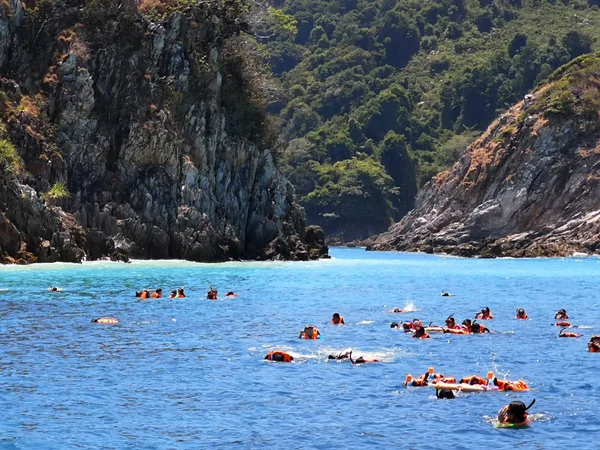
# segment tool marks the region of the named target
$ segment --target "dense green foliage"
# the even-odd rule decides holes
[[[412,206],[417,187],[454,162],[473,138],[499,114],[564,64],[595,48],[594,38],[600,28],[600,11],[593,0],[326,0],[278,0],[274,5],[296,20],[297,34],[277,34],[265,44],[272,68],[281,83],[281,97],[271,105],[272,112],[278,116],[287,147],[282,163],[307,210],[309,221],[324,225],[328,231],[354,238],[385,229],[392,219],[398,220]]]
[[[24,173],[24,163],[11,141],[7,138],[6,129],[4,122],[0,121],[0,175],[8,175],[10,178]],[[0,92],[0,101],[5,101],[5,96],[4,92]]]

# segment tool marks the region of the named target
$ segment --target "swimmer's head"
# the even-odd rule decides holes
[[[450,326],[451,325],[455,325],[455,320],[453,316],[454,315],[450,315],[445,321],[446,325]]]
[[[170,295],[174,297],[175,296],[177,295],[177,291],[176,290],[172,290]]]
[[[340,320],[340,314],[338,313],[334,313],[332,317],[332,320],[337,322],[338,321]]]
[[[162,294],[162,290],[163,289],[160,288],[156,289],[156,293]]]

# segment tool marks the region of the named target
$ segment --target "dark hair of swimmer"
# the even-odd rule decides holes
[[[509,404],[502,409],[498,414],[498,421],[501,423],[506,423],[517,424],[522,423],[526,420],[527,416],[526,411],[530,409],[535,403],[535,398],[527,407],[523,402],[519,401],[514,401]]]
[[[392,322],[390,326],[390,328],[398,328],[401,326],[396,322]]]
[[[228,292],[226,294],[227,296],[234,295],[235,295],[233,291]]]
[[[161,288],[157,288],[155,292],[160,293],[162,293],[162,289]]]
[[[141,297],[142,293],[140,290],[140,292],[136,291],[135,296],[136,297]]]
[[[439,399],[454,399],[455,397],[454,393],[449,389],[436,389],[436,397]]]
[[[462,323],[462,325],[470,326],[472,325],[472,321],[469,319],[465,319]]]
[[[177,295],[177,291],[176,290],[172,290],[170,295],[173,297],[175,297]]]
[[[53,291],[58,291],[58,287],[51,287],[50,290]]]
[[[184,288],[179,288],[177,292],[179,294],[184,294]]]

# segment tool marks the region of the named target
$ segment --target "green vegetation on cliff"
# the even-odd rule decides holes
[[[487,127],[496,116],[569,61],[596,48],[595,36],[600,28],[600,12],[596,0],[342,0],[332,2],[323,0],[277,0],[274,5],[297,21],[297,34],[275,35],[265,45],[271,66],[281,83],[281,95],[271,103],[271,111],[278,116],[287,148],[282,159],[284,169],[295,186],[308,215],[308,221],[324,225],[330,233],[342,235],[345,239],[360,238],[385,229],[391,220],[397,220],[412,207],[417,188],[437,173],[452,164],[479,132]]]

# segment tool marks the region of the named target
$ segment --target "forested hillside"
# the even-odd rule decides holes
[[[560,66],[597,47],[596,37],[600,28],[599,0],[284,0],[273,5],[296,20],[296,32],[276,32],[266,40],[265,53],[281,86],[271,104],[271,112],[278,116],[286,148],[280,162],[306,209],[309,223],[322,224],[330,234],[346,240],[360,238],[381,231],[412,208],[418,187],[457,160],[468,144],[500,114]]]

